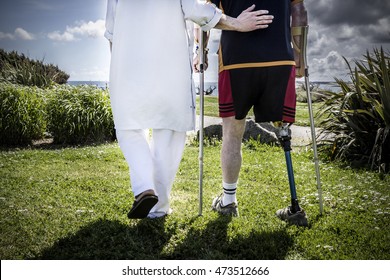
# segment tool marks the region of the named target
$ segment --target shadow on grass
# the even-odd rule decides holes
[[[199,228],[198,218],[182,222],[162,219],[150,220],[143,220],[127,225],[117,221],[99,220],[81,229],[73,235],[58,240],[53,246],[42,251],[37,259],[47,259],[51,260],[62,259],[66,260],[77,259],[107,260],[114,259],[132,259],[136,260],[145,259],[276,259],[284,259],[293,242],[286,232],[282,230],[271,232],[267,231],[261,232],[253,231],[245,236],[236,235],[232,237],[227,234],[233,231],[228,229],[231,218],[227,217],[220,217],[206,223],[204,228]]]
[[[232,217],[218,216],[218,218],[208,223],[205,229],[200,230],[195,228],[191,228],[186,236],[185,240],[181,244],[177,246],[175,250],[170,256],[174,259],[205,259],[226,260],[230,259],[235,260],[252,259],[250,260],[269,259],[285,259],[286,255],[293,243],[291,238],[284,229],[271,232],[269,231],[257,231],[253,230],[248,234],[244,236],[240,235],[234,235],[234,230],[228,229]],[[228,236],[232,234],[235,236]]]
[[[154,259],[159,258],[159,254],[166,243],[170,238],[172,234],[169,229],[167,231],[164,227],[165,219],[148,220],[144,219],[131,225],[124,224],[117,221],[103,220],[99,220],[81,229],[73,235],[58,240],[52,247],[48,248],[41,252],[37,259],[46,259],[55,260],[59,259],[72,260],[82,260],[86,259],[91,260],[139,259]]]

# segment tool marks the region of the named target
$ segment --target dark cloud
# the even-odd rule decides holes
[[[326,25],[337,25],[344,24],[357,26],[362,25],[366,25],[379,24],[380,19],[389,19],[390,15],[390,1],[380,0],[361,1],[351,0],[345,0],[341,1],[337,0],[305,0],[306,6],[309,12],[310,20]]]
[[[305,1],[309,14],[309,21],[321,25],[332,27],[332,31],[336,31],[340,28],[353,28],[353,32],[347,33],[349,34],[334,32],[334,36],[338,36],[340,40],[348,40],[350,36],[368,36],[367,40],[377,43],[390,42],[390,35],[389,31],[390,27],[390,1],[376,0],[367,1],[345,0],[341,1],[333,0],[320,0],[316,1],[312,0],[307,0]]]
[[[378,0],[365,1],[349,0],[338,1],[334,0],[305,0],[305,4],[308,11],[310,28],[308,46],[309,64],[311,67],[311,72],[313,80],[332,80],[333,77],[340,77],[345,76],[347,72],[346,65],[344,58],[348,60],[353,66],[353,61],[361,58],[367,51],[371,51],[375,47],[383,46],[388,51],[390,47],[390,1]]]
[[[373,42],[390,42],[390,1],[376,0],[367,1],[345,0],[341,1],[331,0],[306,0],[305,2],[309,16],[309,24],[323,27],[327,27],[330,36],[338,37],[341,40],[346,40],[351,37],[366,36],[371,37],[366,40]]]

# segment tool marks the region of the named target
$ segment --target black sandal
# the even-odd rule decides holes
[[[146,218],[150,211],[153,207],[158,202],[158,198],[156,195],[152,194],[146,194],[142,196],[142,194],[141,193],[141,198],[135,200],[131,209],[127,215],[129,219],[141,219]]]

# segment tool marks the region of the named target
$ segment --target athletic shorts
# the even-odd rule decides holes
[[[280,66],[249,68],[243,68],[239,69],[225,70],[219,73],[218,91],[219,93],[219,113],[221,118],[234,116],[239,120],[245,118],[252,107],[254,112],[256,122],[283,121],[289,123],[294,123],[295,119],[296,103],[295,78],[295,66],[284,66]]]

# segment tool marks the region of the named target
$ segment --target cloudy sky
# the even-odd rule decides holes
[[[109,53],[107,41],[103,37],[106,0],[86,0],[82,1],[68,0],[2,0],[0,14],[0,47],[8,51],[15,50],[32,58],[55,64],[71,75],[70,80],[91,80],[108,81]],[[308,50],[310,73],[312,81],[333,81],[333,77],[347,78],[347,69],[342,57],[346,57],[350,61],[360,57],[368,50],[381,46],[390,51],[390,1],[380,0],[361,1],[353,0],[305,0],[308,11],[310,28]],[[215,51],[218,45],[218,32],[213,32],[212,37],[210,60],[210,68],[206,75],[207,81],[215,81],[217,77],[217,61]]]

